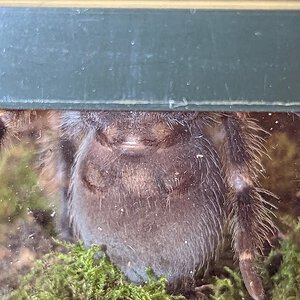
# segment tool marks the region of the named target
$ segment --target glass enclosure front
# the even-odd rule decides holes
[[[147,281],[146,268],[151,268],[156,276],[167,276],[167,293],[182,294],[189,300],[192,288],[207,299],[251,299],[240,276],[242,256],[253,252],[238,251],[240,245],[247,245],[245,238],[258,243],[256,265],[268,299],[299,299],[300,237],[299,227],[300,207],[300,118],[295,113],[253,113],[249,114],[188,112],[181,113],[133,112],[38,111],[32,112],[1,111],[0,118],[1,155],[0,168],[0,295],[7,299],[112,299],[178,299],[164,292],[165,280],[152,279],[141,288],[142,281]],[[122,280],[116,270],[100,259],[99,252],[106,254],[125,274]],[[192,279],[185,279],[184,284],[176,282],[190,274]],[[258,191],[254,196],[245,190]],[[93,249],[94,243],[103,248]]]

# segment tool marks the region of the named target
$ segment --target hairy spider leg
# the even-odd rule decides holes
[[[274,227],[270,218],[271,212],[265,205],[267,202],[263,199],[262,194],[272,194],[259,187],[258,177],[264,170],[261,164],[261,156],[264,152],[263,139],[259,137],[258,133],[262,130],[254,121],[250,119],[243,113],[229,113],[223,115],[222,120],[226,136],[226,150],[227,162],[225,165],[225,174],[229,190],[229,194],[227,206],[229,213],[230,228],[233,235],[233,247],[238,258],[240,268],[245,285],[252,298],[256,300],[261,300],[265,298],[262,282],[255,265],[255,260],[259,253],[261,253],[264,241],[268,240],[268,236]]]

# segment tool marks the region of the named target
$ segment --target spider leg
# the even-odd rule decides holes
[[[60,204],[61,206],[60,211],[61,217],[60,215],[58,227],[61,232],[59,236],[64,240],[71,241],[75,241],[71,225],[69,214],[68,191],[70,186],[71,176],[71,171],[75,158],[76,153],[76,149],[72,141],[65,138],[60,138],[59,144],[60,148],[60,154],[59,152],[60,161],[59,165],[61,181],[62,183],[60,188],[61,196],[61,200]]]
[[[3,143],[3,142],[6,132],[6,127],[4,122],[0,117],[0,147]]]
[[[268,234],[272,231],[273,225],[270,216],[270,211],[265,206],[266,202],[262,196],[263,193],[272,194],[260,188],[258,181],[258,176],[263,170],[260,160],[261,156],[264,151],[263,140],[259,137],[258,133],[261,129],[255,122],[242,113],[231,113],[222,115],[222,122],[225,130],[227,162],[225,166],[226,179],[229,189],[229,194],[228,203],[230,226],[233,234],[233,246],[239,261],[239,265],[246,288],[253,299],[257,300],[261,300],[265,298],[263,286],[255,265],[255,258],[262,250],[264,241],[268,239]]]

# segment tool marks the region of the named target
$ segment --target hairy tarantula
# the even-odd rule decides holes
[[[158,275],[164,274],[171,285],[181,283],[190,278],[211,259],[215,257],[222,240],[225,224],[229,224],[233,239],[233,245],[245,285],[254,300],[264,299],[264,290],[255,266],[255,260],[273,227],[269,210],[262,195],[270,193],[259,186],[258,178],[263,169],[259,158],[264,151],[263,140],[259,135],[260,127],[244,113],[166,112],[67,111],[53,112],[44,112],[44,117],[56,120],[58,126],[49,125],[55,134],[50,145],[46,144],[45,150],[55,162],[62,196],[61,206],[63,212],[61,218],[65,234],[69,232],[76,238],[83,240],[86,246],[93,244],[106,245],[108,255],[125,273],[130,280],[138,282],[146,279],[145,269],[149,267]],[[0,140],[3,145],[6,139],[24,128],[24,124],[32,123],[36,118],[36,111],[1,111],[0,116]]]

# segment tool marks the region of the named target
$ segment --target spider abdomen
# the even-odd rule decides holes
[[[173,132],[176,128],[162,132],[164,141],[166,131],[174,136],[175,142],[166,144],[161,148],[159,138],[152,137],[152,144],[143,143],[143,134],[131,128],[130,134],[139,133],[141,138],[135,154],[135,144],[130,145],[130,152],[123,152],[124,141],[114,145],[103,143],[95,138],[96,133],[85,137],[86,141],[81,141],[85,151],[79,151],[73,168],[72,181],[69,197],[72,223],[76,233],[87,245],[96,244],[105,245],[109,256],[125,273],[133,281],[146,280],[146,268],[152,268],[156,275],[166,275],[169,282],[181,280],[179,278],[191,277],[198,268],[204,266],[215,254],[222,235],[224,216],[224,205],[225,185],[221,175],[221,162],[212,142],[199,130],[195,133],[187,131],[179,137]],[[151,136],[151,124],[148,124],[149,133],[144,136]],[[127,140],[123,128],[123,140]],[[183,133],[185,129],[180,125],[180,129]]]

